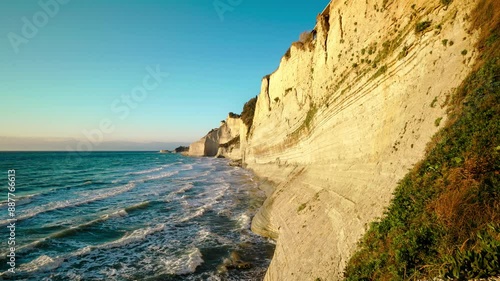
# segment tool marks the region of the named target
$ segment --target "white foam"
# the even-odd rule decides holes
[[[234,244],[232,240],[225,237],[221,236],[216,233],[210,232],[209,230],[202,228],[198,233],[195,241],[196,245],[202,244],[203,243],[207,241],[215,239],[219,244],[226,245],[230,245]]]
[[[172,172],[168,172],[162,173],[158,175],[149,176],[143,179],[137,181],[139,182],[143,182],[148,181],[161,179],[170,177],[179,173],[179,171],[174,171]]]
[[[166,202],[170,202],[178,195],[182,194],[191,189],[194,187],[193,183],[189,182],[189,183],[184,184],[180,189],[170,192],[166,197],[164,201]]]
[[[196,200],[185,200],[184,196],[181,197],[181,204],[186,211],[186,212],[190,212],[185,216],[180,218],[177,222],[185,222],[190,220],[194,218],[202,216],[206,211],[212,209],[217,202],[223,197],[225,193],[229,188],[229,184],[221,184],[216,187],[211,186],[207,186],[207,191],[203,193],[198,194]]]
[[[204,206],[197,209],[192,213],[179,219],[178,222],[180,222],[180,223],[188,221],[201,216],[207,211],[208,207],[209,206]]]
[[[165,168],[163,167],[156,167],[158,168],[154,168],[146,170],[144,170],[135,172],[131,172],[124,174],[127,175],[138,175],[147,174],[163,170]]]
[[[118,247],[126,245],[135,242],[144,240],[146,237],[154,233],[161,231],[165,228],[165,224],[159,224],[154,227],[141,228],[134,231],[117,240],[97,246],[91,248],[94,249],[109,249]]]
[[[237,220],[241,227],[241,229],[250,229],[250,227],[251,219],[249,215],[245,213],[244,213],[240,215]]]
[[[194,168],[192,164],[185,164],[181,170],[184,171],[192,170]]]
[[[165,228],[165,224],[159,224],[154,227],[150,227],[138,229],[128,234],[117,240],[95,246],[87,246],[82,248],[70,255],[70,256],[74,257],[88,255],[92,250],[107,249],[111,249],[127,245],[131,243],[144,240],[148,236],[157,232],[161,231]]]
[[[32,272],[37,271],[42,268],[46,270],[51,270],[56,268],[60,266],[60,265],[63,261],[63,259],[57,258],[54,259],[46,255],[41,255],[43,256],[40,256],[36,259],[26,264],[22,264],[19,269],[22,271],[27,272]]]
[[[116,211],[110,214],[106,214],[101,216],[100,219],[96,220],[95,219],[95,222],[100,221],[102,221],[106,220],[110,218],[119,217],[124,217],[128,215],[128,214],[125,209],[121,209],[121,210]],[[94,222],[94,221],[90,221],[93,222]]]
[[[202,255],[198,248],[193,248],[185,255],[179,258],[173,260],[171,259],[159,258],[164,264],[166,268],[166,273],[174,275],[183,275],[195,272],[196,268],[203,263]]]

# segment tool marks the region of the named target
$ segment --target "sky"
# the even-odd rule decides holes
[[[314,27],[316,17],[330,1],[282,0],[133,0],[2,0],[0,7],[0,150],[68,150],[68,145],[74,149],[99,150],[101,143],[112,142],[120,151],[120,143],[190,143],[200,138],[226,118],[228,112],[240,113],[245,102],[259,93],[261,78],[277,69],[281,58],[293,41],[297,41],[300,33]]]

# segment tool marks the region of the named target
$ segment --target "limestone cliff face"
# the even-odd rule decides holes
[[[220,129],[217,128],[212,130],[205,136],[198,141],[190,145],[188,155],[191,156],[215,156],[217,153],[219,145],[219,137]]]
[[[240,149],[240,136],[244,129],[246,133],[246,126],[244,125],[239,117],[229,115],[224,122],[222,120],[220,127],[211,131],[205,136],[198,141],[190,145],[188,156],[208,156],[225,157],[233,159],[241,159],[242,155],[242,151]]]
[[[276,187],[253,220],[252,229],[257,233],[277,239],[276,250],[265,280],[337,280],[342,278],[343,268],[369,223],[382,214],[398,181],[424,154],[426,145],[446,119],[446,108],[451,94],[467,75],[477,56],[476,48],[477,30],[472,30],[469,17],[477,1],[457,0],[446,6],[439,0],[393,1],[352,0],[348,1],[333,1],[317,18],[318,22],[310,37],[294,44],[281,60],[279,67],[274,73],[263,78],[252,126],[248,135],[240,135],[240,155],[246,165],[258,175],[274,182]]]
[[[234,159],[241,159],[242,154],[240,148],[240,131],[242,126],[244,126],[240,118],[228,116],[225,121],[220,128],[220,132],[219,147],[217,155],[219,157],[224,157]]]

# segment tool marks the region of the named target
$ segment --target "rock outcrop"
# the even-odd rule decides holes
[[[212,130],[206,135],[198,141],[190,145],[188,156],[211,156],[229,158],[237,160],[241,159],[242,153],[240,149],[240,136],[245,135],[247,129],[240,117],[234,114],[229,114],[226,120],[222,121],[220,127]]]
[[[219,146],[219,133],[220,129],[218,127],[217,129],[213,129],[198,141],[193,143],[189,146],[189,150],[188,155],[191,156],[214,156],[217,154]]]
[[[368,224],[383,213],[398,182],[413,165],[423,157],[427,144],[446,119],[446,108],[453,92],[469,73],[478,53],[475,47],[478,31],[472,28],[469,16],[476,5],[474,1],[454,0],[451,4],[436,0],[394,1],[353,0],[331,2],[318,17],[316,26],[309,36],[301,36],[301,40],[292,44],[275,72],[263,78],[252,125],[247,137],[246,128],[240,129],[239,150],[228,152],[221,149],[219,153],[233,159],[243,158],[243,165],[274,184],[275,188],[253,220],[252,231],[277,240],[275,253],[265,280],[340,280],[345,265]],[[236,143],[236,133],[226,134],[224,141]]]
[[[219,151],[218,149],[217,157],[225,157],[233,159],[241,159],[240,140],[241,129],[244,125],[239,117],[233,117],[232,118],[230,114],[223,123],[220,128]]]

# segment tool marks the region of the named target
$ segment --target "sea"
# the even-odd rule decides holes
[[[205,158],[191,158],[176,154],[165,154],[154,152],[95,152],[83,154],[60,152],[0,152],[0,179],[0,280],[201,280],[262,280],[273,254],[275,246],[272,241],[254,234],[250,229],[251,219],[263,202],[265,195],[259,188],[258,179],[250,172],[242,168],[229,166],[227,159]]]

